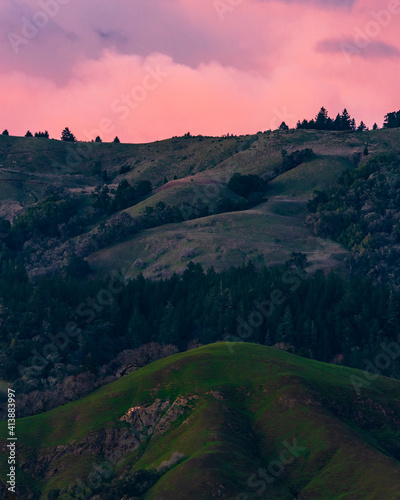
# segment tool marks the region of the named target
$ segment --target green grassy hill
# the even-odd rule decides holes
[[[231,499],[343,499],[396,500],[400,489],[399,457],[400,382],[382,377],[356,393],[351,377],[364,377],[360,371],[313,361],[270,348],[244,343],[234,344],[218,343],[160,360],[101,388],[87,397],[41,415],[17,420],[19,498],[76,498],[78,489],[87,488],[84,498],[103,499],[139,498],[149,500],[226,498]],[[1,451],[0,477],[4,486],[7,471],[5,446]],[[0,426],[1,440],[5,443],[6,429],[4,421]]]

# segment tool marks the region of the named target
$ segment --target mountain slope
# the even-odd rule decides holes
[[[397,499],[400,487],[399,464],[400,382],[382,377],[355,393],[351,376],[364,377],[361,371],[317,362],[259,345],[218,343],[160,360],[99,389],[88,397],[43,414],[17,421],[19,498],[68,498],[63,494],[69,489],[71,498],[78,498],[79,489],[86,488],[85,498],[117,499],[126,498],[160,499],[259,498],[284,499]],[[1,479],[4,485],[7,471],[5,445],[1,451]],[[1,439],[5,443],[6,429],[4,421],[0,427]]]

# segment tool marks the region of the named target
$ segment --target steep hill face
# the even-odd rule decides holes
[[[268,498],[273,499],[397,499],[400,488],[399,466],[400,382],[381,377],[372,382],[359,385],[364,376],[362,372],[309,360],[267,347],[242,343],[218,343],[160,360],[101,388],[86,398],[37,416],[17,420],[18,451],[17,498],[27,499],[88,498],[93,499],[208,499],[215,498],[238,499]],[[1,451],[1,494],[5,495],[7,450],[4,444]],[[2,423],[0,429],[1,440],[5,444],[6,426]]]

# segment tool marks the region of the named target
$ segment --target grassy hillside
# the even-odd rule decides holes
[[[57,498],[65,491],[76,492],[78,483],[88,488],[86,498],[119,499],[124,498],[162,499],[257,498],[286,499],[396,499],[400,488],[399,467],[400,450],[399,446],[400,382],[381,377],[357,394],[353,388],[351,376],[363,377],[362,372],[309,360],[267,347],[242,343],[236,344],[218,343],[158,361],[103,387],[87,397],[46,413],[17,421],[19,498],[51,498]],[[6,479],[5,447],[1,451],[1,481]],[[6,436],[5,422],[0,425],[0,433],[3,443]]]
[[[147,144],[73,143],[42,139],[0,136],[0,216],[11,219],[25,208],[60,188],[74,199],[83,224],[77,253],[86,257],[96,270],[104,272],[116,267],[129,266],[131,276],[142,271],[148,276],[159,277],[182,271],[189,260],[220,269],[241,264],[249,258],[268,265],[284,262],[293,251],[306,253],[313,269],[320,267],[327,269],[340,266],[346,253],[338,244],[315,237],[303,225],[307,214],[306,203],[315,189],[326,190],[335,185],[344,169],[354,167],[354,155],[361,155],[367,143],[371,155],[400,149],[400,129],[353,133],[306,130],[292,130],[285,132],[270,132],[238,137],[179,137]],[[141,231],[129,239],[124,231],[97,247],[96,232],[101,232],[105,224],[115,228],[114,219],[105,213],[96,217],[91,210],[90,194],[95,187],[104,184],[105,171],[111,193],[124,178],[133,184],[141,180],[150,180],[154,191],[139,203],[124,210],[133,218],[161,202],[166,205],[183,207],[184,222]],[[223,197],[237,203],[241,199],[226,187],[233,173],[256,174],[269,180],[282,164],[282,151],[289,153],[306,148],[313,149],[316,158],[270,180],[265,194],[269,201],[250,210],[224,213],[216,208]],[[69,261],[68,248],[76,248],[72,235],[71,242],[62,240],[62,249],[58,250],[56,241],[47,253],[34,255],[28,271],[35,276],[35,265],[39,274]],[[188,222],[196,204],[208,207],[210,216]]]
[[[128,270],[128,276],[134,276],[140,272],[149,277],[160,277],[183,271],[189,260],[201,264],[206,269],[212,265],[218,271],[234,265],[238,267],[250,259],[260,264],[275,265],[284,262],[289,258],[292,252],[302,252],[307,254],[312,269],[340,267],[347,253],[339,244],[313,236],[304,225],[306,210],[303,200],[284,200],[274,199],[251,210],[215,215],[181,223],[171,224],[144,231],[126,241],[101,250],[89,256],[88,260],[92,268],[101,272],[109,272],[117,266]]]
[[[58,184],[71,189],[93,188],[102,182],[102,174],[105,169],[116,183],[125,178],[131,181],[149,179],[155,188],[161,186],[165,177],[171,182],[175,175],[179,179],[191,176],[219,179],[234,171],[262,174],[279,165],[283,148],[290,152],[296,149],[312,148],[319,157],[323,156],[328,163],[332,160],[348,162],[351,153],[362,151],[367,142],[371,153],[391,151],[400,147],[400,129],[356,133],[329,132],[310,130],[300,130],[285,132],[259,133],[259,135],[222,138],[206,137],[173,138],[148,144],[68,143],[54,140],[0,136],[0,179],[4,188],[0,193],[0,200],[14,201],[25,205],[33,202],[35,196],[40,198],[46,186]],[[130,170],[120,175],[121,167],[126,167]],[[30,196],[25,190],[33,191]],[[12,188],[7,191],[4,186]]]
[[[159,277],[182,271],[188,260],[185,255],[207,268],[212,265],[217,270],[233,265],[241,265],[249,258],[268,265],[284,262],[293,251],[306,253],[313,269],[319,268],[328,269],[340,267],[347,253],[340,245],[314,237],[303,225],[307,215],[306,204],[315,190],[326,190],[335,185],[342,172],[348,168],[354,168],[352,154],[361,153],[367,142],[371,154],[394,149],[400,144],[400,133],[396,130],[378,131],[354,134],[308,131],[293,131],[285,133],[260,134],[250,148],[236,153],[213,168],[179,181],[168,183],[159,191],[139,205],[126,211],[134,217],[147,206],[154,206],[159,200],[168,204],[179,203],[191,203],[198,199],[213,208],[220,197],[226,194],[226,182],[234,172],[251,173],[263,176],[273,171],[281,162],[281,151],[284,147],[289,151],[309,147],[318,155],[314,160],[303,164],[277,177],[269,183],[266,194],[269,201],[251,210],[210,216],[199,220],[169,225],[144,231],[130,239],[95,253],[87,258],[96,270],[109,271],[114,265],[129,268],[131,276],[141,272],[150,277]]]

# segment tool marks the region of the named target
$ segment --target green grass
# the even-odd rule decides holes
[[[132,406],[147,406],[157,399],[173,401],[180,396],[194,395],[198,396],[182,416],[172,422],[168,431],[152,438],[141,452],[126,452],[124,461],[115,465],[116,476],[123,470],[155,469],[177,451],[185,457],[161,477],[145,496],[146,499],[167,498],[209,498],[222,485],[225,498],[235,498],[242,491],[253,496],[256,490],[248,485],[247,480],[260,467],[266,469],[272,460],[277,460],[284,446],[283,441],[291,442],[295,438],[304,449],[273,484],[269,485],[272,498],[290,499],[289,493],[300,498],[348,498],[376,498],[395,499],[399,488],[398,463],[385,448],[399,438],[395,415],[400,411],[400,382],[382,377],[364,389],[360,397],[355,393],[350,379],[351,375],[362,376],[360,371],[309,360],[271,348],[245,343],[234,344],[232,354],[227,343],[218,343],[160,360],[99,389],[87,397],[43,414],[18,420],[17,429],[21,457],[34,453],[37,457],[50,456],[48,470],[59,470],[48,480],[21,478],[22,484],[30,483],[43,492],[66,486],[77,478],[84,481],[93,464],[101,462],[101,453],[71,455],[71,451],[58,458],[55,448],[72,442],[75,446],[104,429],[122,428],[119,420]],[[5,439],[5,423],[0,424],[0,436]],[[6,469],[2,452],[1,480]],[[222,395],[217,400],[213,393]]]

